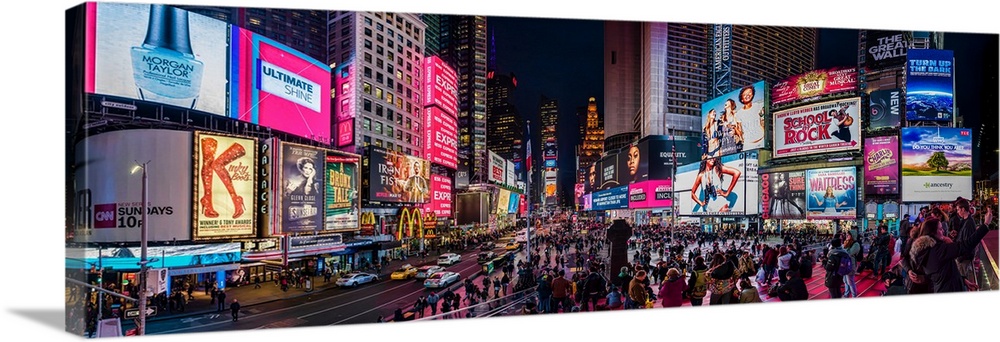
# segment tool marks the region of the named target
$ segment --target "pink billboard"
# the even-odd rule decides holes
[[[328,145],[331,138],[330,91],[331,69],[325,64],[273,40],[238,27],[232,27],[232,63],[230,84],[233,89],[231,96],[231,116],[237,119],[308,138]]]
[[[353,62],[348,62],[337,67],[333,72],[334,82],[333,97],[334,105],[335,135],[334,140],[337,147],[349,146],[354,144],[354,119],[356,115],[356,105],[352,93],[354,89],[354,77],[355,67]]]
[[[438,217],[452,217],[453,208],[452,203],[452,186],[451,179],[445,176],[435,174],[431,174],[431,180],[430,184],[431,188],[431,199],[429,203],[425,205],[425,212],[432,212]]]
[[[457,123],[456,119],[452,115],[448,115],[438,107],[432,106],[424,108],[424,123],[425,127],[424,134],[425,147],[424,152],[424,158],[432,162],[449,168],[453,170],[457,169],[457,146],[458,140]]]
[[[629,185],[629,209],[650,208],[663,208],[672,206],[672,196],[673,188],[670,180],[650,180]]]
[[[458,110],[457,103],[457,73],[437,56],[431,56],[424,59],[423,63],[424,73],[424,106],[436,106],[455,118]]]
[[[771,90],[771,97],[772,105],[779,105],[816,96],[855,91],[858,89],[858,72],[856,67],[840,67],[812,71],[790,77],[776,83]]]

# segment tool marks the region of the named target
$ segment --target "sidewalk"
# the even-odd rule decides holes
[[[307,292],[304,287],[298,288],[290,286],[287,292],[281,291],[280,287],[273,282],[261,282],[259,289],[252,284],[228,287],[224,290],[226,294],[224,309],[220,311],[217,307],[218,303],[211,303],[211,297],[201,288],[193,292],[194,298],[187,301],[184,312],[170,312],[166,307],[158,307],[158,315],[148,318],[149,321],[155,321],[195,316],[219,312],[228,312],[228,308],[233,299],[237,299],[241,305],[243,309],[256,305],[287,299],[311,295],[337,287],[336,282],[338,276],[334,275],[329,282],[325,282],[323,275],[313,277],[313,290]],[[387,267],[383,267],[378,275],[380,281],[389,278],[392,272],[405,264],[410,264],[416,267],[427,265],[436,264],[436,257],[428,256],[423,263],[419,257],[412,257],[405,260],[391,260]],[[472,250],[470,248],[456,253],[463,253]]]

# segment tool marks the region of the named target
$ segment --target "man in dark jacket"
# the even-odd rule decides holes
[[[889,248],[889,241],[891,238],[888,233],[888,226],[882,225],[878,227],[879,231],[872,244],[871,248],[874,252],[873,259],[874,259],[873,276],[878,277],[884,273],[888,264],[891,259],[891,256]]]
[[[841,258],[851,258],[843,247],[840,239],[835,238],[830,242],[831,249],[823,266],[826,272],[825,281],[825,285],[828,289],[830,294],[830,298],[842,298],[843,275],[838,274]]]
[[[976,230],[976,226],[973,217],[973,210],[969,201],[963,198],[959,198],[956,202],[955,206],[957,215],[954,216],[955,221],[952,226],[952,239],[965,240],[971,239]],[[969,283],[976,284],[976,279],[975,272],[973,266],[973,262],[976,252],[976,248],[973,248],[960,255],[957,259],[959,275]]]
[[[910,252],[911,258],[915,268],[919,268],[931,284],[934,293],[955,292],[962,292],[966,290],[966,286],[959,274],[958,267],[955,261],[957,258],[970,250],[974,250],[989,230],[988,225],[992,222],[993,214],[988,208],[982,225],[978,227],[969,238],[953,241],[949,238],[941,235],[939,222],[938,234],[921,236],[914,240]],[[935,223],[928,220],[928,224]]]
[[[776,249],[769,246],[765,245],[762,260],[762,264],[764,268],[765,272],[765,285],[769,285],[772,278],[776,270],[777,264],[777,260],[778,254]]]
[[[782,301],[791,301],[804,300],[808,299],[809,293],[806,284],[799,275],[799,272],[793,270],[789,270],[786,275],[788,279],[785,284],[777,288],[777,292],[778,298]]]
[[[238,320],[238,316],[241,306],[237,300],[238,299],[233,299],[231,304],[230,305],[230,309],[232,317],[232,321],[235,322]]]
[[[584,281],[582,288],[581,305],[583,311],[588,311],[588,307],[594,307],[596,311],[597,302],[600,298],[604,297],[604,293],[606,288],[606,282],[601,274],[599,274],[597,268],[592,266],[590,269],[590,273]],[[592,304],[588,306],[588,301]]]

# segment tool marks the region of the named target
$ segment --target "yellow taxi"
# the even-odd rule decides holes
[[[508,251],[518,250],[520,247],[520,243],[519,243],[515,241],[510,241],[512,242],[507,243],[504,248]]]
[[[408,279],[415,278],[417,274],[417,268],[416,268],[409,264],[405,264],[398,269],[391,273],[390,279],[395,280],[404,280]]]

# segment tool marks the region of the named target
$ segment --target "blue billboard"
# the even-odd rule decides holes
[[[592,194],[592,210],[603,210],[626,209],[628,208],[628,186],[621,186],[597,192]]]
[[[954,92],[954,55],[952,50],[913,49],[908,51],[906,91],[906,121],[952,121],[954,106],[953,98]]]
[[[512,192],[510,195],[508,203],[508,214],[516,214],[518,211],[520,203],[520,196],[522,196],[518,193]]]

